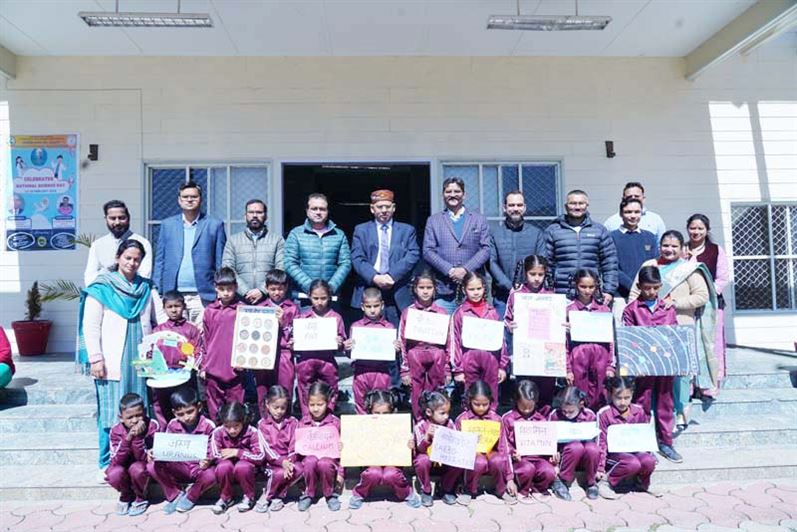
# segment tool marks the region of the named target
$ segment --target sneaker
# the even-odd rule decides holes
[[[594,485],[587,486],[586,491],[585,489],[587,498],[591,500],[595,500],[598,499],[599,495],[599,489],[597,485],[593,484]]]
[[[349,509],[354,510],[360,509],[363,505],[364,499],[358,495],[352,494],[349,500],[348,507]]]
[[[509,494],[511,493],[505,492],[501,497],[501,498],[506,504],[511,505],[517,504],[518,501],[516,496]]]
[[[671,445],[661,444],[659,446],[659,452],[663,457],[672,462],[677,463],[683,463],[683,458]]]
[[[251,499],[248,496],[244,495],[241,502],[237,506],[237,510],[242,513],[249,511],[255,506],[255,502]]]
[[[121,501],[117,503],[116,512],[117,515],[127,515],[129,512],[131,503],[127,502],[123,502]]]
[[[307,511],[312,504],[312,498],[306,495],[302,495],[299,499],[297,506],[298,511],[303,512]]]
[[[269,506],[269,511],[272,512],[277,512],[283,509],[285,505],[284,501],[281,499],[274,499]]]
[[[473,498],[472,494],[466,493],[461,493],[456,499],[457,503],[464,506],[468,506],[471,502]]]
[[[457,503],[457,497],[452,493],[445,493],[447,494],[443,494],[442,499],[443,502],[448,505],[453,505]]]
[[[224,514],[227,510],[229,508],[230,502],[219,499],[214,504],[211,508],[211,510],[214,514],[219,515]]]
[[[163,514],[169,515],[175,512],[178,504],[181,498],[185,496],[185,492],[181,492],[171,501],[167,501],[163,508]]]
[[[135,516],[141,515],[145,513],[149,505],[149,501],[143,500],[139,501],[137,500],[131,504],[128,512],[128,516],[134,517]]]
[[[176,506],[176,510],[181,513],[187,512],[193,509],[196,504],[190,500],[187,496],[181,498],[178,502]]]
[[[422,506],[427,507],[432,507],[433,505],[433,496],[430,494],[422,493],[420,497]]]
[[[338,495],[334,494],[326,499],[328,510],[335,512],[340,510],[341,506]]]
[[[619,498],[619,496],[611,486],[608,481],[602,481],[598,483],[598,490],[599,494],[602,498],[610,500],[614,500]]]
[[[255,506],[255,511],[258,513],[265,513],[269,511],[270,502],[267,498],[267,494],[264,492],[261,496],[257,502]]]
[[[551,489],[556,497],[563,500],[568,501],[573,500],[568,487],[560,478],[556,478],[551,485]]]
[[[417,493],[413,491],[405,500],[406,505],[412,508],[421,508],[421,502],[420,498]]]

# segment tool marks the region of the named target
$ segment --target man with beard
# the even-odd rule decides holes
[[[104,217],[109,233],[95,240],[90,246],[88,259],[84,273],[84,282],[87,287],[102,271],[108,271],[116,262],[116,254],[120,243],[127,239],[134,239],[141,242],[146,252],[138,271],[139,275],[146,278],[151,277],[152,267],[152,250],[150,242],[142,236],[130,231],[130,217],[128,209],[125,203],[119,200],[110,200],[103,205]]]
[[[505,195],[504,207],[505,221],[491,231],[491,252],[489,270],[494,282],[493,304],[500,316],[504,314],[509,293],[516,283],[523,283],[522,272],[518,277],[516,273],[518,263],[522,263],[526,256],[535,254],[540,233],[536,227],[529,223],[525,223],[524,216],[526,209],[524,198],[522,191],[517,190],[509,192]]]
[[[258,304],[265,296],[265,277],[267,272],[274,268],[283,269],[284,247],[284,240],[280,235],[269,232],[265,224],[267,217],[267,206],[261,199],[251,199],[246,203],[245,210],[246,229],[230,237],[226,243],[222,259],[222,266],[230,267],[236,272],[238,293],[243,298],[250,304]]]

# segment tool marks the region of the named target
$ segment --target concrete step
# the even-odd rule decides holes
[[[797,446],[760,446],[722,450],[714,449],[688,448],[678,449],[684,459],[682,464],[673,464],[657,454],[658,464],[653,476],[653,484],[670,484],[691,483],[698,484],[728,480],[737,481],[758,479],[797,478]]]
[[[29,404],[70,404],[95,403],[95,395],[93,381],[90,377],[78,373],[74,361],[74,356],[70,354],[53,354],[33,357],[22,357],[15,360],[17,371],[9,386],[4,389],[0,390],[0,407],[4,407]]]
[[[78,405],[28,405],[0,410],[0,434],[7,434],[19,432],[25,433],[60,432],[91,432],[96,430],[95,404],[88,405],[82,404]]]
[[[696,400],[692,402],[690,418],[696,420],[724,418],[731,424],[735,418],[741,415],[797,415],[797,389],[789,387],[788,388],[748,389],[733,389],[721,390],[717,399],[707,406]]]
[[[723,381],[721,386],[723,390],[738,389],[757,389],[794,387],[797,383],[797,373],[780,370],[771,372],[736,374],[729,374]]]
[[[11,465],[87,465],[96,463],[98,450],[98,437],[96,430],[89,432],[50,432],[38,434],[34,433],[0,433],[0,463]]]
[[[724,418],[714,419],[692,420],[686,430],[675,436],[675,444],[678,449],[697,448],[723,448],[752,447],[762,445],[797,445],[797,422],[794,417],[770,415],[759,416],[755,415],[748,415],[728,419]]]

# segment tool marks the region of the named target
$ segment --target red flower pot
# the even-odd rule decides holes
[[[49,334],[52,324],[50,320],[35,320],[33,321],[15,321],[11,324],[14,331],[19,352],[20,355],[37,355],[46,353]]]

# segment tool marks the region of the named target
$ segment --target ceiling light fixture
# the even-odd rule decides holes
[[[177,0],[177,13],[119,12],[119,0],[116,0],[116,8],[114,12],[79,12],[78,16],[90,27],[153,27],[176,28],[212,28],[213,24],[209,14],[180,13],[181,0]]]
[[[519,1],[517,0],[517,13],[513,15],[492,15],[488,17],[487,29],[521,30],[540,31],[564,31],[587,30],[603,30],[613,19],[609,16],[579,16],[578,11],[578,0],[575,0],[575,15],[559,15],[547,16],[521,15]]]

